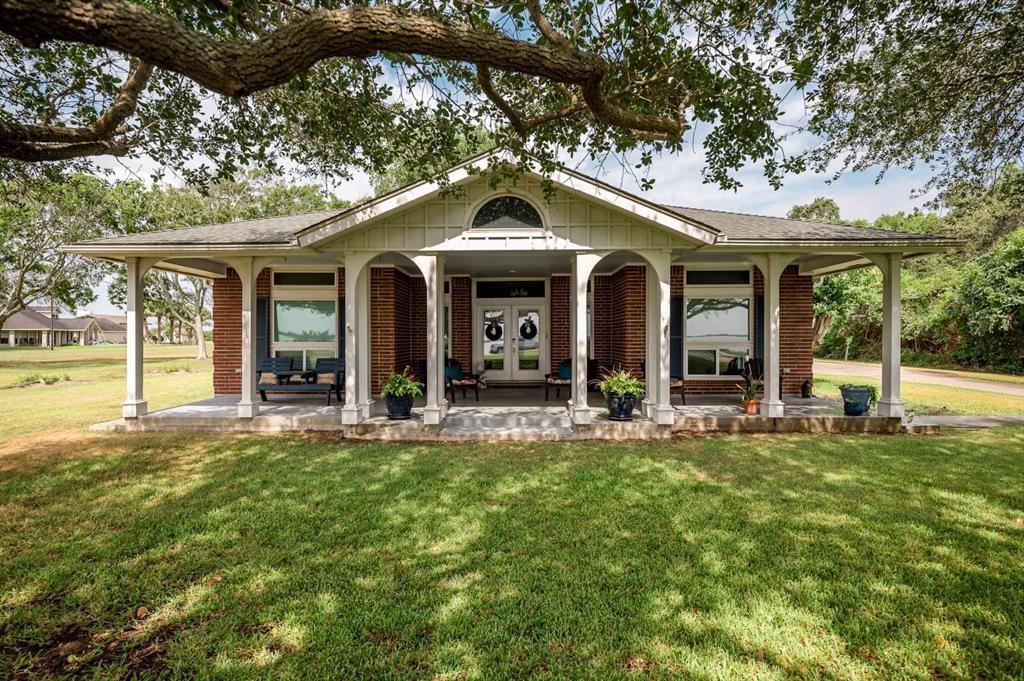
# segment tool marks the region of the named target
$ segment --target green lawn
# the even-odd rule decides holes
[[[382,678],[467,679],[574,678],[1022,678],[1024,667],[1024,429],[979,431],[940,436],[725,436],[643,444],[445,446],[350,443],[325,437],[176,434],[87,435],[57,453],[44,441],[0,457],[0,676],[62,674],[105,677],[157,674],[236,678]]]
[[[1024,402],[1017,396],[960,388],[951,388],[947,386],[923,384],[903,381],[901,385],[901,396],[905,403],[907,411],[912,411],[919,415],[932,414],[967,415],[1024,415]],[[836,400],[841,409],[841,400],[839,385],[849,383],[875,386],[881,390],[881,379],[848,376],[814,375],[814,395]]]
[[[52,351],[43,348],[0,348],[0,443],[16,437],[65,429],[77,430],[92,424],[120,417],[120,405],[125,395],[125,346],[60,347]],[[145,346],[145,365],[144,390],[151,410],[206,398],[212,395],[211,360],[195,361],[195,346]],[[58,380],[48,385],[38,383],[39,377]],[[30,379],[38,381],[26,387],[18,387]]]

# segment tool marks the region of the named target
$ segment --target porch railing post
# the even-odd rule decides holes
[[[658,425],[673,425],[675,418],[675,414],[670,401],[670,335],[671,295],[671,264],[672,256],[670,252],[646,254],[647,264],[647,362],[647,415]]]
[[[127,333],[126,394],[122,409],[124,419],[133,419],[146,415],[149,403],[144,399],[143,368],[144,339],[143,334],[145,322],[144,275],[153,263],[145,259],[130,257],[125,259],[127,267],[126,310]],[[12,341],[15,333],[11,331]]]
[[[239,259],[235,263],[241,283],[241,393],[238,405],[238,418],[253,418],[259,414],[259,401],[256,389],[256,364],[255,359],[257,354],[256,337],[256,279],[258,274],[253,257]]]
[[[410,257],[423,274],[426,286],[427,318],[427,347],[426,351],[427,369],[427,401],[424,411],[424,425],[439,425],[445,417],[447,404],[444,398],[443,348],[444,278],[444,260],[440,255],[430,255],[414,255]]]
[[[588,353],[587,348],[587,288],[591,272],[603,256],[592,252],[576,253],[572,261],[572,280],[571,301],[573,312],[571,316],[571,339],[573,350],[572,385],[572,395],[568,405],[573,424],[583,425],[592,423],[593,415],[588,403],[587,378]]]
[[[880,269],[883,276],[882,370],[882,394],[878,402],[878,415],[883,416],[904,418],[905,411],[900,392],[901,346],[901,276],[902,254],[898,253],[870,257]]]
[[[761,403],[761,415],[769,417],[784,417],[784,404],[781,398],[780,352],[780,279],[783,271],[797,256],[790,254],[771,253],[748,257],[760,268],[764,281],[764,293],[763,318],[765,345],[763,392],[763,399]]]
[[[358,253],[345,255],[343,259],[345,284],[345,403],[342,409],[342,423],[348,425],[356,425],[369,415],[369,357],[368,324],[369,307],[368,292],[369,262],[374,255]]]

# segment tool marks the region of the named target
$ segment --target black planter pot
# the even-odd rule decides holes
[[[404,397],[398,397],[389,396],[385,397],[388,415],[388,418],[392,420],[408,420],[411,416],[411,411],[413,404],[413,398],[408,396]]]
[[[627,421],[632,420],[632,413],[637,399],[637,395],[621,395],[610,393],[604,393],[608,410],[609,419],[615,421]]]
[[[844,408],[844,414],[848,416],[862,416],[870,411],[871,391],[867,388],[853,387],[840,387]]]

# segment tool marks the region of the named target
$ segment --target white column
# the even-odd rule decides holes
[[[369,304],[368,295],[369,263],[376,254],[350,253],[343,257],[345,284],[345,403],[342,409],[342,423],[348,425],[356,425],[369,416],[369,341],[368,332]]]
[[[764,280],[764,341],[765,345],[763,399],[761,403],[761,416],[780,417],[784,416],[784,405],[780,397],[781,376],[780,371],[780,278],[782,273],[796,256],[786,254],[772,254],[751,257],[762,273]]]
[[[573,311],[571,318],[571,340],[573,349],[572,394],[568,406],[572,420],[577,426],[592,423],[593,414],[588,404],[587,379],[588,354],[587,349],[587,288],[590,274],[604,255],[589,252],[575,254],[572,263],[572,279],[571,304]]]
[[[424,410],[424,423],[428,425],[437,425],[441,423],[446,414],[447,403],[444,397],[443,376],[443,332],[444,262],[442,257],[432,254],[410,256],[424,276],[426,287],[427,325],[427,349],[426,353],[427,367],[427,403]]]
[[[646,311],[647,327],[647,356],[646,360],[648,393],[646,401],[647,405],[647,414],[657,425],[672,425],[676,417],[670,402],[670,325],[671,303],[671,253],[663,253],[645,254],[647,261],[647,307]]]
[[[882,367],[882,392],[878,404],[878,415],[882,416],[903,418],[905,411],[904,405],[900,398],[901,342],[901,274],[902,254],[894,253],[872,258],[882,271],[883,279]]]
[[[241,371],[241,393],[238,405],[238,418],[253,418],[259,414],[259,397],[256,391],[256,366],[255,359],[257,354],[256,339],[256,280],[259,273],[253,257],[239,259],[234,263],[241,282],[242,295],[241,306],[241,348],[242,352]]]
[[[143,287],[144,275],[151,265],[150,261],[130,257],[126,259],[127,271],[126,294],[126,332],[127,348],[126,395],[122,407],[122,414],[125,419],[134,419],[145,415],[148,410],[148,403],[144,400],[143,383],[143,329],[145,318]]]

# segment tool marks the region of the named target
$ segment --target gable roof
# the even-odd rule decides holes
[[[943,236],[730,212],[655,203],[560,165],[550,179],[565,190],[614,207],[704,246],[756,243],[765,245],[801,243],[811,245],[818,244],[901,245],[945,248],[958,244],[957,240]],[[190,227],[78,242],[70,250],[90,254],[102,253],[101,247],[122,248],[156,246],[187,247],[278,246],[286,248],[316,246],[349,230],[361,227],[367,222],[407,208],[415,202],[429,199],[437,194],[439,187],[436,183],[422,180],[347,208],[268,218]],[[504,153],[488,150],[448,170],[448,181],[455,185],[473,177],[468,168],[484,159],[498,157]]]

